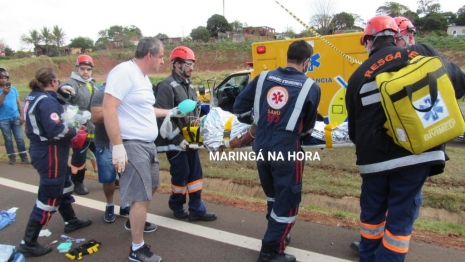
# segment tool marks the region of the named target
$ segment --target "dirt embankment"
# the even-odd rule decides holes
[[[245,62],[252,61],[250,52],[244,51],[197,51],[196,54],[195,71],[213,71],[232,70],[245,69],[246,67]],[[94,78],[98,80],[104,81],[107,75],[111,70],[114,67],[121,62],[133,58],[131,57],[123,57],[117,58],[104,54],[97,54],[92,56],[94,60],[95,66]],[[59,64],[59,77],[64,78],[68,77],[70,72],[74,69],[74,64],[64,62]],[[171,72],[172,66],[169,60],[169,55],[171,54],[165,52],[165,59],[163,64],[158,73],[161,74],[166,74]]]
[[[207,71],[238,70],[246,68],[245,62],[252,61],[251,51],[233,51],[209,50],[207,51],[195,51],[196,56],[195,71]],[[70,72],[75,69],[74,65],[76,56],[71,56],[52,58],[42,56],[21,64],[20,66],[9,69],[10,75],[15,82],[28,83],[35,73],[38,68],[43,67],[51,67],[58,75],[60,79],[65,80],[70,76]],[[111,69],[121,62],[132,58],[133,54],[129,52],[121,53],[114,53],[99,52],[95,53],[91,53],[95,63],[94,78],[98,81],[105,81],[107,75]],[[440,53],[450,61],[456,64],[465,71],[465,52],[446,50],[440,50]],[[159,74],[166,74],[170,72],[172,68],[169,58],[170,53],[166,50],[165,55],[165,64],[160,68]]]

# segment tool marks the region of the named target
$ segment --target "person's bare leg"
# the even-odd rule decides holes
[[[106,199],[107,203],[113,203],[113,197],[115,189],[115,182],[108,184],[103,184],[103,189]]]
[[[131,205],[131,210],[129,216],[131,227],[132,242],[135,244],[139,244],[143,242],[143,235],[144,229],[147,213],[147,211],[150,201],[142,201],[140,202],[133,202]]]
[[[90,160],[91,162],[92,167],[93,167],[94,172],[97,172],[98,170],[96,159],[95,158]]]

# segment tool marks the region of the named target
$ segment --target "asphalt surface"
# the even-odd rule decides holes
[[[168,195],[156,193],[151,203],[147,220],[160,225],[155,232],[144,234],[145,242],[151,246],[151,250],[162,257],[165,262],[178,261],[257,261],[262,236],[266,229],[264,213],[233,208],[206,202],[207,210],[218,213],[218,219],[212,222],[180,220],[174,218],[167,205]],[[127,218],[118,216],[115,222],[108,224],[103,221],[105,200],[100,184],[96,181],[88,179],[84,182],[91,193],[85,196],[76,196],[75,210],[79,218],[90,218],[94,221],[91,226],[66,235],[75,239],[83,238],[87,241],[93,239],[102,243],[98,252],[83,257],[82,261],[127,261],[131,242],[131,233],[123,228]],[[326,226],[309,222],[297,221],[292,231],[292,240],[286,252],[297,255],[299,261],[357,261],[359,257],[350,250],[349,244],[359,238],[358,232],[341,228]],[[18,207],[15,221],[0,231],[0,244],[18,245],[23,235],[28,218],[35,201],[39,176],[32,167],[24,165],[10,165],[0,161],[0,210],[7,210],[12,207]],[[465,252],[412,241],[406,261],[464,261]],[[50,237],[39,237],[39,242],[43,244],[62,239],[64,225],[61,217],[57,212],[52,218],[47,228],[53,233]],[[54,251],[42,257],[27,258],[27,261],[70,261],[56,250],[57,244],[52,245]],[[115,195],[115,204],[119,204],[119,190]],[[73,248],[82,244],[73,243]]]

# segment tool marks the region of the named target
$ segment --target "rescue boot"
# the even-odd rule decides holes
[[[280,254],[276,252],[274,246],[267,245],[262,243],[262,247],[257,262],[296,262],[296,257],[292,255],[286,254],[284,252]]]
[[[285,243],[287,247],[290,243],[291,241],[291,235],[292,234],[288,233],[285,239]]]
[[[83,183],[76,182],[75,184],[74,182],[74,193],[78,194],[79,195],[85,195],[89,193],[88,189],[83,185]]]
[[[84,169],[78,170],[76,174],[72,178],[74,186],[74,192],[79,195],[85,195],[89,193],[88,189],[84,186],[83,182],[86,170],[85,167]]]
[[[27,156],[23,156],[25,157],[21,157],[21,163],[24,164],[30,164],[30,162]]]
[[[82,228],[84,228],[92,224],[92,221],[89,219],[85,219],[81,220],[76,217],[73,207],[69,204],[64,207],[60,206],[59,210],[58,208],[60,214],[65,222],[64,232],[66,233],[70,233]]]
[[[355,253],[359,254],[360,253],[359,249],[360,243],[359,241],[355,241],[351,243],[350,245],[351,251],[352,249]]]
[[[38,222],[30,218],[27,225],[24,237],[19,246],[18,251],[22,253],[26,257],[33,256],[35,257],[44,255],[52,251],[51,245],[41,245],[36,241],[43,226]]]
[[[16,162],[16,157],[15,156],[11,157],[10,155],[9,159],[9,163],[8,161],[9,165],[14,165]]]

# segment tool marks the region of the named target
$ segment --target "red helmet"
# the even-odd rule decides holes
[[[180,46],[173,49],[170,55],[170,61],[174,61],[177,58],[183,60],[190,60],[194,62],[196,61],[195,58],[194,52],[189,48],[184,46]]]
[[[411,21],[407,18],[403,17],[395,17],[394,20],[395,20],[400,32],[400,36],[403,36],[409,33],[417,32],[414,26]]]
[[[94,67],[93,59],[88,55],[79,55],[77,58],[76,62],[76,66],[83,65],[81,64],[92,66],[90,67]]]
[[[399,33],[398,32],[398,27],[396,22],[392,17],[388,16],[384,16],[380,15],[381,16],[376,16],[368,21],[364,31],[364,34],[361,40],[361,44],[364,45],[366,42],[366,37],[369,36],[390,36],[390,35],[394,36]]]

